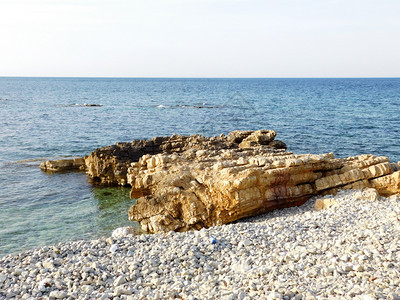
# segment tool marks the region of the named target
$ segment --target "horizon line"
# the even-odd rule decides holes
[[[261,77],[188,77],[166,77],[160,76],[162,77],[150,76],[138,77],[114,76],[116,77],[110,76],[18,76],[10,76],[0,75],[0,78],[50,78],[81,79],[79,78],[86,79],[92,78],[95,79],[153,79],[380,79],[378,78],[385,79],[393,79],[400,78],[400,76],[396,77],[397,76],[350,76],[340,77],[336,76],[318,77],[313,76],[307,77]]]

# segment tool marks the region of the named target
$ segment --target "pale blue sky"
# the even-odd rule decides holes
[[[400,0],[247,0],[158,0],[6,0],[0,0],[0,76],[94,76],[117,77],[400,77]]]

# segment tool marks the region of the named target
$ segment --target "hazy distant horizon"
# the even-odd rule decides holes
[[[65,79],[81,79],[79,78],[86,79],[395,79],[400,78],[400,76],[396,77],[387,77],[383,76],[377,77],[369,76],[371,77],[289,77],[291,76],[285,77],[130,77],[112,76],[114,77],[108,76],[0,76],[0,78],[48,78],[53,79],[51,78],[58,79],[56,78]]]
[[[255,0],[192,0],[165,0],[161,2],[138,0],[1,0],[0,35],[2,39],[0,50],[0,77],[97,77],[122,78],[393,78],[400,77],[400,20],[398,16],[400,1],[390,0],[324,0],[275,1]]]

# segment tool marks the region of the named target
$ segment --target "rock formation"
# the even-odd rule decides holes
[[[84,158],[75,158],[71,159],[67,159],[48,161],[42,162],[40,166],[42,170],[46,171],[47,172],[55,172],[76,171],[84,171],[86,168],[85,162]]]
[[[155,137],[150,140],[135,140],[130,143],[121,143],[96,149],[89,156],[85,156],[84,159],[48,161],[42,163],[41,168],[45,171],[55,172],[77,170],[85,170],[88,176],[98,183],[108,185],[130,185],[127,181],[127,171],[132,162],[137,162],[144,155],[153,155],[161,153],[181,153],[189,149],[202,150],[233,149],[249,147],[264,147],[278,149],[286,149],[286,144],[281,141],[275,140],[276,132],[271,130],[264,130],[252,131],[233,131],[228,136],[222,135],[215,137],[206,137],[199,135],[184,136],[182,135],[173,135],[170,137]],[[77,160],[79,160],[79,166],[75,165]]]
[[[395,171],[397,165],[390,164],[388,157],[378,157],[371,155],[363,155],[346,158],[335,158],[332,153],[320,155],[299,155],[269,148],[207,150],[190,150],[177,154],[145,155],[128,169],[128,182],[132,185],[131,197],[137,198],[137,204],[130,208],[129,219],[139,221],[143,230],[151,232],[182,231],[225,224],[244,217],[255,215],[275,209],[301,204],[314,195],[335,194],[338,189],[359,189],[371,186],[384,194],[400,193],[399,171]]]
[[[97,149],[88,156],[78,159],[43,162],[40,167],[46,171],[85,170],[89,177],[99,184],[132,186],[131,197],[137,199],[137,203],[129,211],[129,218],[139,222],[143,230],[151,232],[182,231],[225,224],[244,217],[255,215],[275,209],[302,204],[312,196],[334,194],[340,189],[351,189],[374,188],[382,195],[387,196],[400,192],[400,168],[398,164],[390,163],[388,158],[366,155],[344,158],[335,158],[332,153],[317,155],[306,154],[296,155],[286,151],[286,144],[275,139],[276,133],[270,130],[234,131],[227,136],[205,137],[200,135],[161,137],[156,137],[150,140],[136,140],[130,143],[122,143]],[[318,205],[322,209],[335,203],[321,200]]]

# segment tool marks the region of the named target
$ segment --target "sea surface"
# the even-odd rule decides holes
[[[272,129],[278,131],[277,139],[283,140],[288,146],[288,150],[297,153],[317,153],[332,152],[339,157],[369,153],[388,156],[393,161],[400,161],[400,78],[336,79],[159,79],[105,78],[12,78],[0,77],[0,256],[61,241],[96,238],[109,235],[114,228],[133,224],[128,220],[127,211],[136,200],[129,198],[129,188],[96,187],[90,184],[84,173],[46,174],[40,170],[39,165],[43,160],[87,155],[96,148],[121,142],[174,134],[200,134],[212,136],[238,129]]]

